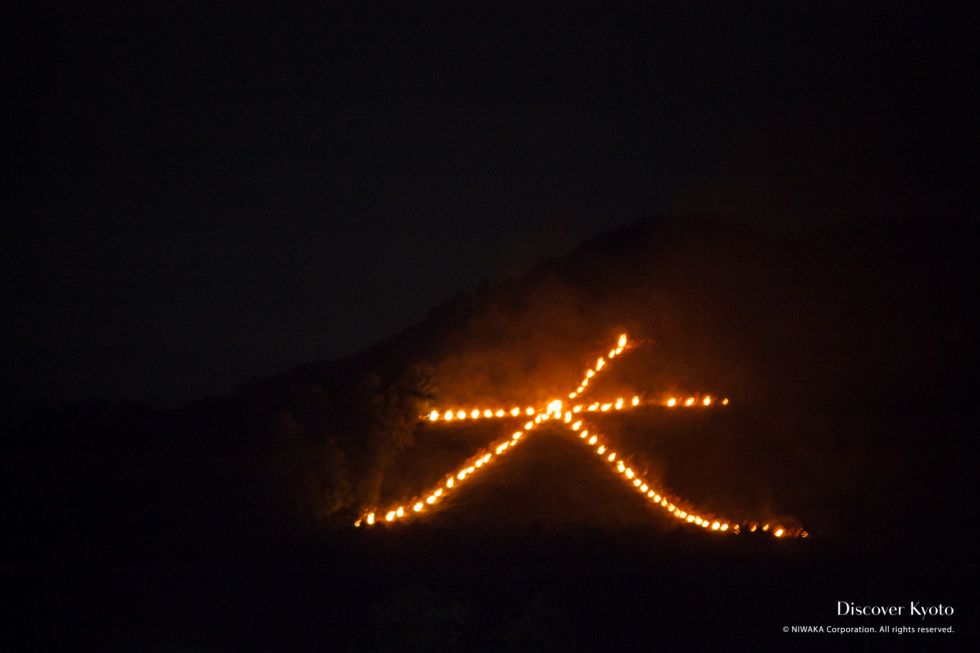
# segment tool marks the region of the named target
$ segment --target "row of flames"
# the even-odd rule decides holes
[[[594,402],[590,404],[577,404],[571,407],[571,411],[576,414],[583,412],[605,412],[627,408],[652,405],[670,407],[707,407],[717,404],[727,406],[731,401],[727,398],[718,399],[709,394],[696,394],[685,396],[669,396],[655,400],[643,400],[636,394],[628,401],[621,397],[609,402]],[[508,410],[500,408],[493,409],[489,408],[463,408],[440,410],[434,410],[421,418],[431,422],[486,419],[527,416],[534,416],[541,411],[533,407],[514,407]]]
[[[624,456],[610,447],[594,428],[590,431],[581,413],[618,411],[645,405],[655,405],[667,407],[707,407],[730,404],[728,398],[719,399],[709,394],[666,396],[657,400],[643,401],[638,394],[627,400],[622,396],[612,401],[566,406],[561,399],[550,400],[544,407],[481,408],[433,410],[421,419],[432,422],[474,419],[530,417],[521,430],[515,431],[506,439],[494,443],[466,461],[461,467],[423,495],[405,504],[394,506],[386,510],[368,510],[354,523],[356,527],[404,521],[430,511],[473,477],[511,451],[538,426],[552,420],[573,432],[606,463],[610,470],[643,495],[646,500],[682,522],[716,533],[764,532],[777,538],[792,537],[808,537],[808,531],[762,521],[735,521],[692,508],[689,502],[656,489],[624,460]],[[585,373],[581,384],[567,396],[573,400],[580,396],[599,372],[609,367],[608,362],[623,353],[630,343],[625,333],[606,357],[601,357]]]

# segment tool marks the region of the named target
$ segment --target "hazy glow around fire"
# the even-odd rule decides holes
[[[479,474],[517,446],[525,434],[529,434],[544,421],[552,421],[578,435],[583,444],[593,448],[612,473],[619,476],[652,505],[681,521],[714,533],[756,532],[760,527],[757,521],[736,522],[690,506],[688,502],[676,496],[668,500],[669,494],[623,461],[630,456],[617,451],[594,426],[581,419],[572,422],[573,416],[584,413],[618,411],[645,406],[704,408],[729,405],[729,398],[716,399],[713,395],[694,394],[685,396],[667,396],[657,399],[643,399],[638,394],[627,401],[622,396],[608,401],[566,406],[561,399],[552,399],[543,406],[513,406],[509,410],[502,407],[478,406],[436,409],[421,417],[422,421],[437,422],[444,421],[535,417],[506,438],[493,444],[465,461],[458,469],[445,475],[439,485],[423,494],[387,510],[373,509],[365,511],[354,525],[372,526],[380,522],[378,515],[383,515],[384,523],[402,521],[427,513],[474,475]],[[586,370],[578,386],[566,396],[572,401],[583,394],[589,385],[608,364],[631,346],[626,333],[618,337],[616,345],[605,358],[598,358],[594,366]],[[761,525],[761,532],[770,532],[775,537],[808,537],[804,529],[781,526],[771,527],[769,523]]]

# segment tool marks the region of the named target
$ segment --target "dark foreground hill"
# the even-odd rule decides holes
[[[440,638],[427,650],[596,650],[604,643],[654,648],[659,633],[717,647],[726,639],[717,627],[721,610],[766,636],[782,621],[830,618],[837,600],[962,600],[958,620],[977,616],[963,579],[976,571],[973,489],[977,426],[978,228],[961,223],[852,223],[794,237],[766,235],[713,217],[656,218],[598,236],[565,257],[543,263],[517,279],[482,287],[435,309],[419,324],[349,360],[317,363],[246,383],[230,396],[202,400],[177,411],[91,404],[40,413],[7,429],[3,460],[7,574],[31,613],[78,614],[46,634],[133,647],[261,648],[398,649],[391,638],[417,622]],[[501,432],[493,423],[456,429],[417,424],[430,407],[484,399],[508,405],[563,395],[587,363],[623,328],[644,342],[593,389],[597,392],[709,390],[733,397],[731,409],[669,418],[649,410],[603,426],[634,455],[636,464],[681,493],[713,509],[784,515],[805,524],[815,535],[804,543],[712,538],[665,523],[559,436],[543,434],[428,519],[399,530],[355,531],[349,527],[361,506],[404,500]]]

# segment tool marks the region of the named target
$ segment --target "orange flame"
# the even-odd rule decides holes
[[[730,523],[730,520],[704,516],[693,510],[680,508],[677,503],[687,504],[683,501],[670,502],[663,491],[658,491],[636,471],[624,463],[620,454],[610,450],[600,434],[583,427],[586,423],[580,419],[572,423],[573,416],[583,412],[607,412],[613,408],[618,411],[628,407],[638,407],[641,403],[639,395],[634,395],[627,406],[622,396],[610,402],[594,402],[586,406],[580,404],[565,410],[562,400],[552,399],[544,407],[528,406],[523,408],[515,406],[508,411],[502,408],[434,409],[420,419],[431,422],[486,418],[503,418],[523,415],[535,418],[523,425],[525,431],[515,431],[509,438],[489,446],[490,451],[482,451],[468,460],[435,489],[408,502],[383,512],[385,522],[390,523],[426,512],[426,506],[433,506],[445,496],[518,445],[525,433],[529,433],[540,423],[555,418],[573,432],[577,432],[582,441],[595,448],[595,452],[612,466],[612,470],[623,478],[654,506],[661,508],[681,520],[711,532],[740,534],[743,526],[751,533],[759,528],[756,522]],[[593,378],[607,366],[607,358],[599,357],[594,367],[587,370],[579,386],[567,396],[573,399],[584,392]],[[809,533],[801,528],[789,529],[782,526],[772,528],[772,535],[777,538],[787,536],[808,537]],[[613,359],[622,353],[629,343],[626,333],[619,335],[616,347],[608,352],[608,359]],[[372,526],[378,523],[378,511],[372,510],[363,514],[354,524]],[[719,402],[723,407],[729,404],[728,397],[717,401],[710,395],[702,395],[699,403],[706,408]],[[682,401],[685,407],[694,407],[699,395],[691,395]],[[663,404],[672,408],[677,406],[681,400],[672,396]],[[762,532],[770,532],[770,523],[761,525]],[[411,511],[406,510],[405,505],[411,506]]]

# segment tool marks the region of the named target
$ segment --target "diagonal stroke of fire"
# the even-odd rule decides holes
[[[605,465],[644,497],[648,503],[661,509],[682,522],[716,533],[766,532],[777,538],[792,537],[809,537],[807,530],[761,521],[734,521],[696,509],[683,499],[656,487],[625,462],[624,456],[607,444],[606,438],[587,423],[585,418],[588,413],[618,411],[639,407],[644,404],[657,404],[670,408],[706,408],[719,405],[728,406],[728,398],[718,399],[710,395],[695,394],[686,396],[671,396],[660,402],[643,402],[638,395],[627,401],[621,397],[609,402],[582,403],[567,405],[560,399],[551,400],[543,407],[482,408],[433,410],[422,418],[431,422],[444,422],[497,418],[528,418],[523,427],[468,459],[458,470],[445,476],[440,484],[412,501],[383,510],[368,510],[355,522],[355,526],[393,523],[420,516],[429,511],[473,476],[516,448],[539,425],[551,421],[564,426],[577,435],[580,441],[591,448]],[[606,357],[600,357],[585,373],[577,387],[566,395],[570,401],[580,398],[595,377],[632,345],[626,334],[622,334]]]

